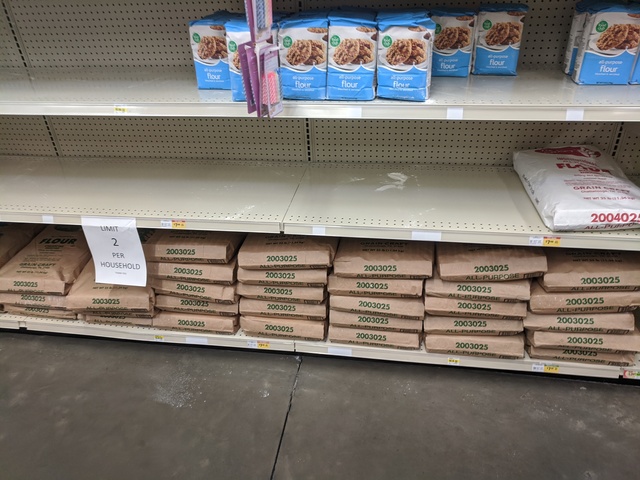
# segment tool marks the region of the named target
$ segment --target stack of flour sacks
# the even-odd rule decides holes
[[[159,311],[150,321],[152,326],[161,329],[172,329],[232,334],[238,330],[238,296],[236,290],[236,275],[237,267],[236,254],[245,237],[243,233],[226,232],[159,230],[148,230],[141,233],[143,250],[147,261],[148,283],[156,292],[156,306]]]
[[[238,255],[238,292],[241,296],[240,305],[240,323],[245,335],[263,337],[277,337],[320,341],[325,338],[327,323],[327,313],[326,288],[328,272],[334,259],[338,242],[338,238],[268,234],[249,234]]]
[[[547,271],[547,259],[541,248],[468,244],[438,243],[436,251],[436,270],[433,279],[427,280],[425,286],[425,309],[427,313],[425,320],[425,346],[428,352],[503,358],[524,358],[523,321],[527,313],[527,301],[530,297],[531,278],[540,276]]]
[[[633,312],[640,304],[640,252],[569,249],[547,249],[548,272],[533,285],[530,303],[530,310],[524,323],[530,357],[537,359],[571,361],[605,365],[626,366],[635,364],[636,353],[640,351],[640,333],[635,325]]]
[[[423,291],[424,279],[431,277],[433,269],[434,248],[432,243],[388,240],[376,240],[345,238],[341,242],[335,260],[333,273],[329,278],[330,306],[330,317],[329,340],[336,343],[359,344],[400,349],[420,349],[424,316]]]
[[[81,228],[76,226],[52,225],[44,228],[40,225],[14,225],[0,225],[0,294],[0,303],[9,314],[44,317],[71,320],[76,320],[76,313],[69,302],[72,288],[81,272],[88,263],[91,257],[90,251]]]

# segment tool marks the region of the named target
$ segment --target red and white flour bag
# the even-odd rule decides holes
[[[612,157],[592,146],[569,146],[554,148],[543,148],[513,153],[513,164],[529,196],[546,226],[553,231],[572,231],[579,230],[588,231],[638,228],[640,224],[640,188],[628,179]]]

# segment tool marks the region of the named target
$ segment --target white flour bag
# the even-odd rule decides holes
[[[591,146],[567,146],[569,147],[547,148],[515,152],[513,158],[514,168],[518,174],[529,196],[546,226],[553,231],[589,231],[639,228],[640,224],[640,188],[628,179],[612,157]]]

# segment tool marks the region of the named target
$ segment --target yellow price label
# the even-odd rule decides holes
[[[460,365],[460,359],[456,358],[448,358],[448,362],[446,362],[450,365]]]
[[[121,106],[118,105],[114,106],[114,114],[127,114],[128,112],[128,110],[126,106]]]
[[[155,335],[154,338],[155,341],[164,341],[164,336],[160,335]]]
[[[543,242],[543,246],[550,247],[560,247],[561,243],[561,238],[559,237],[544,237]]]
[[[545,365],[544,368],[544,372],[547,373],[559,373],[560,369],[560,367],[556,365]]]
[[[172,220],[171,224],[171,228],[176,229],[186,229],[186,220]]]
[[[258,342],[257,344],[257,348],[262,349],[270,349],[270,343],[268,342]]]

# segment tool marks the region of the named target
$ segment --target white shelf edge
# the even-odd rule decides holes
[[[15,315],[4,313],[0,315],[0,328],[15,329],[22,327],[34,332],[44,332],[138,341],[181,344],[204,345],[214,347],[226,347],[256,350],[306,353],[333,356],[380,360],[409,363],[478,368],[519,372],[534,372],[534,365],[549,365],[559,367],[558,375],[580,376],[598,378],[626,378],[640,380],[640,354],[635,365],[630,367],[621,367],[540,360],[531,359],[525,352],[525,359],[502,359],[428,353],[422,344],[420,350],[400,350],[351,344],[343,344],[326,341],[317,342],[270,337],[266,338],[247,336],[241,331],[231,335],[173,330],[165,330],[147,327],[93,324],[78,320],[63,320]]]
[[[294,341],[290,340],[274,338],[259,338],[247,336],[241,331],[232,335],[176,330],[165,330],[148,327],[99,324],[93,324],[78,320],[65,320],[4,314],[7,322],[24,322],[27,330],[31,331],[57,333],[139,341],[182,344],[205,345],[209,346],[256,349],[294,352]],[[264,344],[258,347],[257,343]],[[252,346],[255,342],[256,346]]]
[[[560,362],[530,359],[525,352],[525,359],[503,359],[428,353],[422,344],[420,350],[398,350],[390,348],[375,347],[352,344],[333,343],[329,341],[320,342],[296,341],[296,351],[302,353],[308,353],[324,355],[383,360],[411,363],[490,369],[506,371],[533,372],[534,365],[553,365],[559,367],[559,375],[581,376],[603,378],[620,378],[623,369],[630,369],[631,367],[622,367],[599,365],[592,365],[568,362]]]
[[[635,86],[580,86],[575,84],[557,68],[540,71],[521,69],[517,77],[471,76],[467,78],[434,78],[430,98],[425,102],[408,102],[378,99],[369,102],[307,101],[285,100],[282,118],[439,120],[556,121],[579,121],[640,122],[640,102],[620,102],[624,98],[634,98]],[[54,69],[16,69],[0,72],[0,115],[121,116],[206,117],[251,117],[244,102],[232,102],[229,91],[197,90],[193,69],[188,68],[72,69]]]

